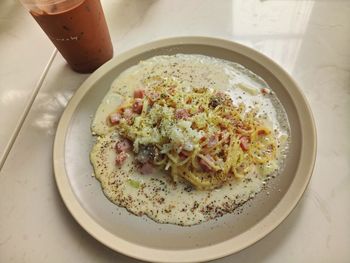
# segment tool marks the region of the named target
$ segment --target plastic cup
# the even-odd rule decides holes
[[[20,0],[50,39],[74,71],[82,73],[90,73],[107,61],[113,57],[113,48],[100,0]]]

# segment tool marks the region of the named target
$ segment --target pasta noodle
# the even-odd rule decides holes
[[[140,98],[128,98],[115,112],[123,116],[115,126],[119,134],[133,142],[133,147],[135,154],[139,154],[141,147],[152,145],[156,150],[156,157],[151,160],[152,164],[165,170],[169,170],[174,181],[185,180],[200,190],[207,190],[217,188],[228,182],[242,178],[258,165],[263,165],[276,159],[277,140],[273,130],[266,125],[263,117],[258,115],[255,108],[247,109],[244,104],[235,105],[228,94],[204,87],[190,88],[180,88],[174,80],[162,78],[158,76],[151,76],[145,80],[145,95]],[[143,111],[138,111],[135,107],[141,105]]]

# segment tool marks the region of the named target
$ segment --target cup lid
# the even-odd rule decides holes
[[[20,0],[23,5],[32,12],[36,14],[43,14],[45,13],[49,14],[53,14],[63,12],[73,8],[80,4],[86,0]]]

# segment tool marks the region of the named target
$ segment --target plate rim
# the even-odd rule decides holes
[[[68,103],[60,119],[54,140],[53,157],[54,175],[59,192],[65,205],[73,217],[83,229],[104,245],[120,253],[137,259],[155,262],[194,262],[212,260],[230,255],[248,247],[260,240],[275,229],[291,212],[300,200],[308,185],[315,165],[317,144],[316,128],[311,109],[303,93],[291,76],[280,66],[268,57],[253,49],[233,41],[218,38],[198,36],[181,36],[162,39],[147,43],[133,48],[118,55],[106,63],[89,76],[77,90]],[[137,55],[153,49],[177,45],[190,45],[188,44],[207,45],[223,48],[237,52],[246,56],[262,65],[267,69],[286,86],[294,88],[286,90],[295,104],[297,113],[300,121],[302,143],[301,148],[301,153],[295,177],[285,194],[272,211],[250,229],[237,236],[217,244],[205,247],[185,250],[166,250],[152,248],[132,243],[116,236],[109,232],[100,225],[86,212],[77,199],[71,187],[65,170],[64,155],[66,134],[72,116],[83,97],[92,88],[92,84],[115,66]],[[242,240],[237,245],[236,240],[239,236]],[[309,140],[302,139],[307,135]]]

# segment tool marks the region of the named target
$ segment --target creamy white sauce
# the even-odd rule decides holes
[[[159,75],[165,78],[174,78],[181,86],[190,88],[197,87],[205,87],[228,92],[236,105],[242,102],[248,107],[259,107],[259,114],[265,114],[269,117],[267,122],[276,132],[277,136],[284,139],[289,135],[289,127],[286,114],[281,104],[273,93],[264,95],[259,91],[263,88],[270,89],[262,79],[241,65],[219,59],[198,55],[191,55],[180,54],[173,56],[157,56],[141,62],[125,71],[116,78],[96,113],[92,126],[92,131],[100,136],[91,153],[91,161],[94,167],[96,177],[101,183],[105,195],[114,203],[124,207],[136,215],[145,215],[161,223],[169,223],[181,225],[192,225],[233,212],[233,210],[261,191],[265,183],[266,177],[253,170],[245,179],[233,181],[219,189],[211,191],[199,191],[192,189],[185,183],[173,184],[170,178],[163,171],[158,171],[150,175],[142,175],[138,172],[132,157],[120,168],[115,165],[116,154],[114,150],[115,143],[118,139],[118,133],[106,125],[106,118],[122,101],[124,97],[131,96],[134,90],[140,87],[145,87],[144,81],[147,77]],[[289,141],[284,142],[280,141],[278,161],[272,165],[270,173],[278,174],[282,168]],[[135,187],[130,181],[139,183],[139,187]]]

